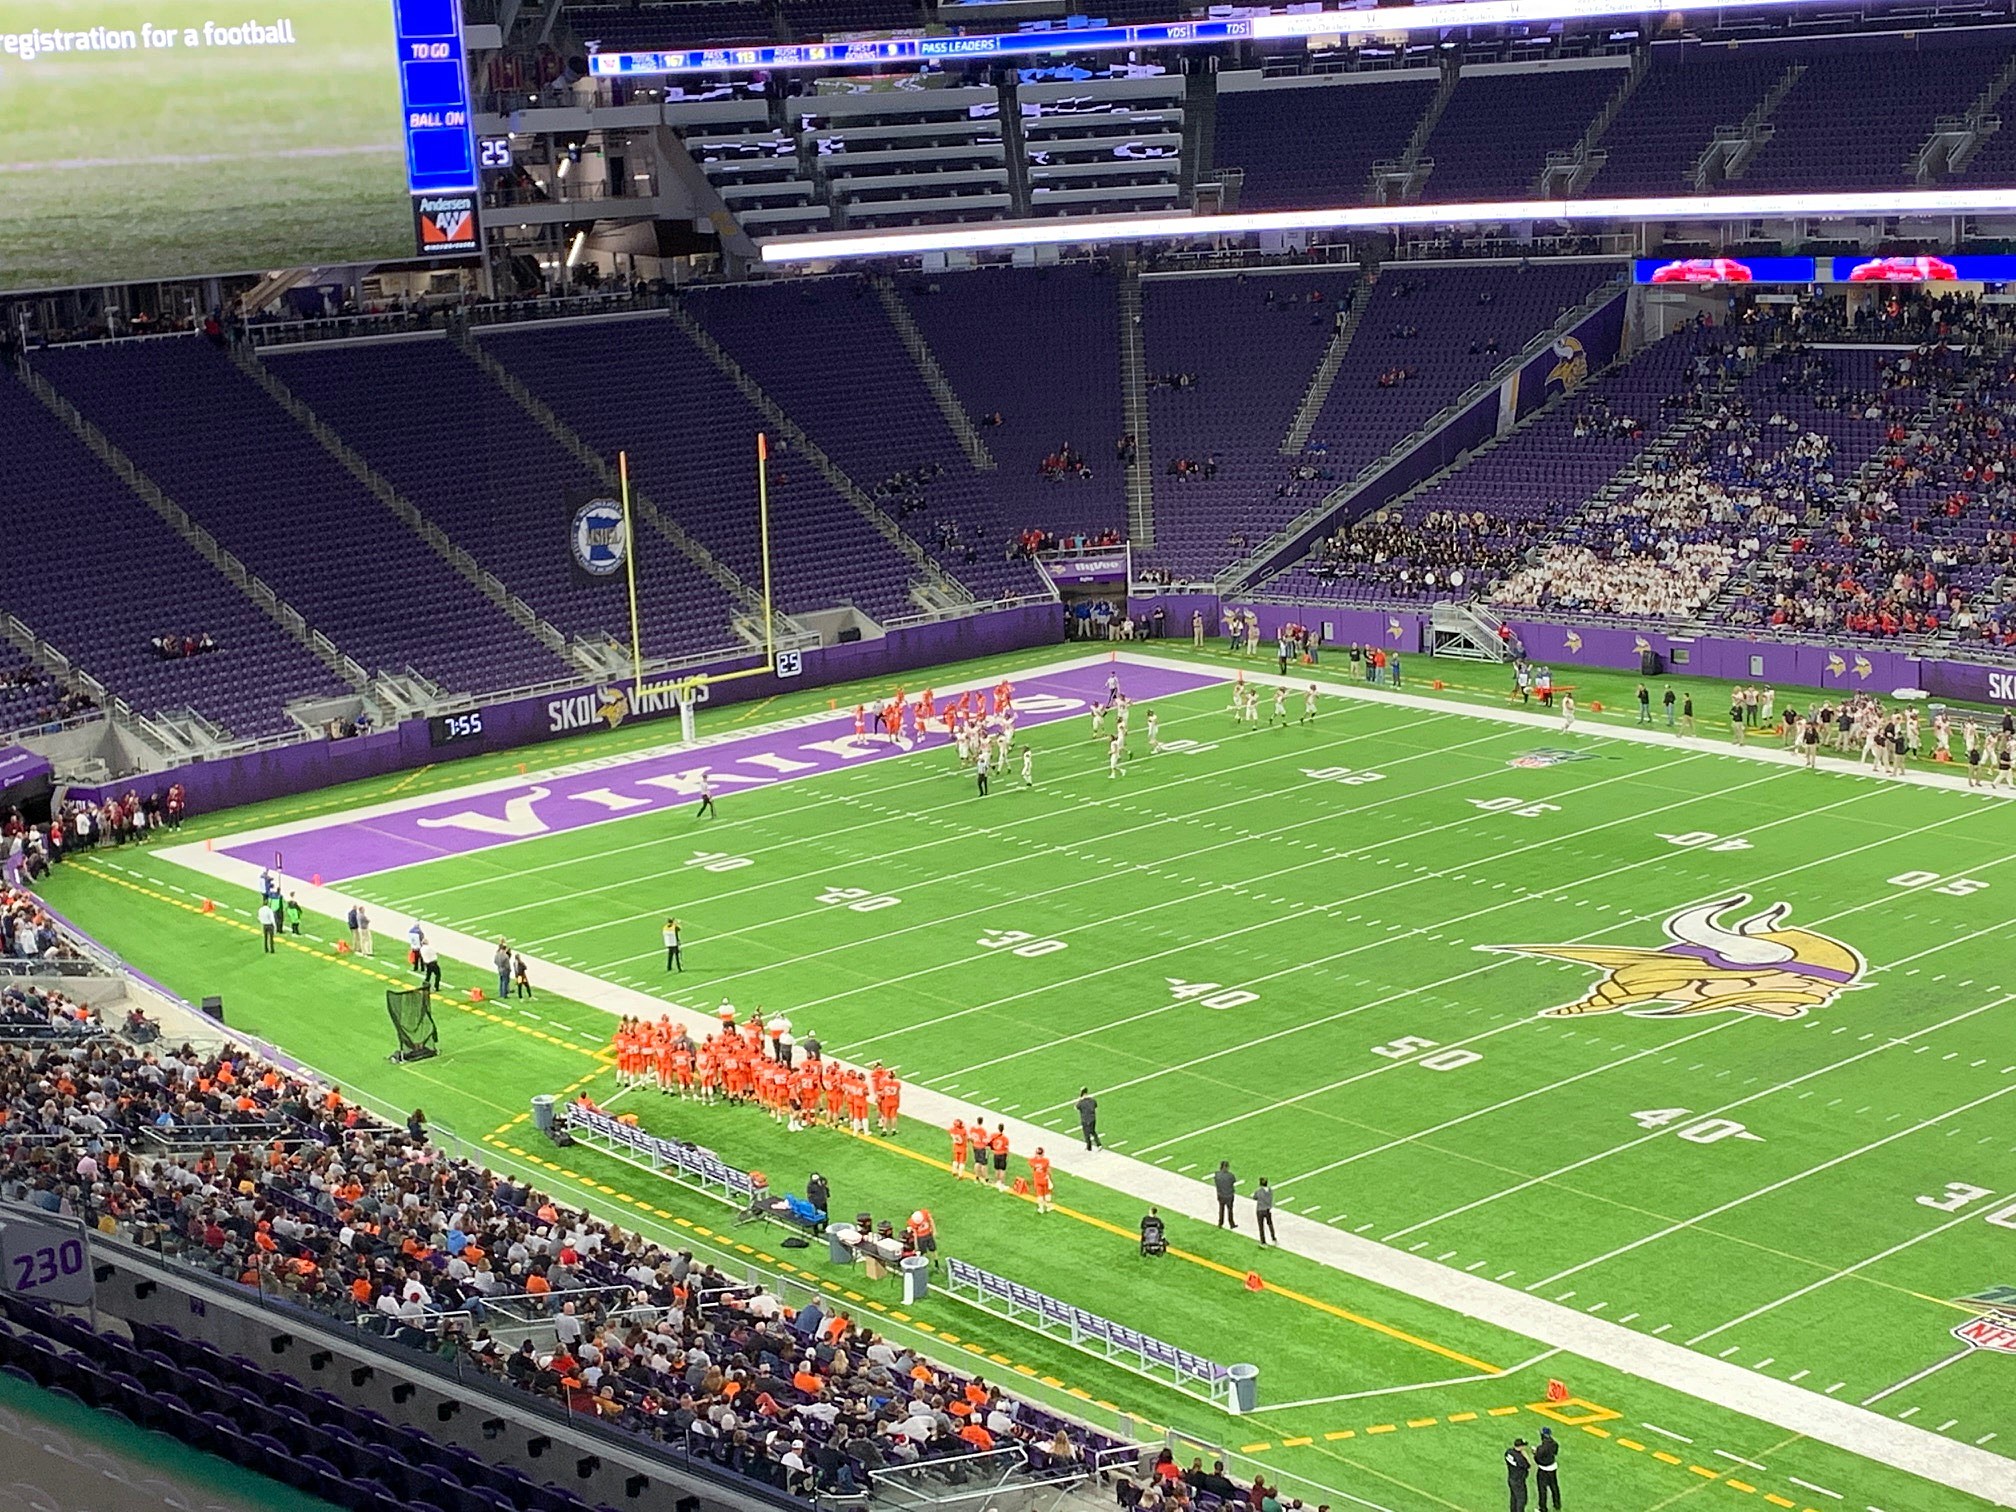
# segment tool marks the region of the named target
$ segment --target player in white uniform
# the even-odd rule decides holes
[[[1033,787],[1034,781],[1034,756],[1033,749],[1025,743],[1021,748],[1022,753],[1021,776],[1021,785],[1024,789]]]
[[[1124,695],[1119,695],[1116,699],[1114,705],[1116,731],[1117,737],[1124,741],[1128,728],[1131,712],[1131,705]]]
[[[1247,725],[1257,727],[1259,720],[1259,696],[1257,688],[1249,685],[1246,690],[1244,704],[1244,718]]]
[[[1277,686],[1274,691],[1273,711],[1269,721],[1270,727],[1278,721],[1284,728],[1288,721],[1287,704],[1287,694],[1285,686]]]
[[[1560,703],[1560,709],[1564,730],[1570,730],[1574,726],[1576,710],[1572,693],[1563,693]]]
[[[1109,768],[1109,779],[1116,778],[1120,775],[1121,762],[1126,753],[1123,739],[1116,734],[1109,742],[1108,764]]]
[[[1161,748],[1159,740],[1159,718],[1151,707],[1147,713],[1147,732],[1148,744],[1151,754],[1159,752]]]
[[[1095,738],[1101,737],[1104,732],[1104,723],[1106,712],[1106,707],[1103,703],[1094,702],[1090,713],[1092,733]]]
[[[1315,721],[1317,709],[1317,690],[1316,685],[1310,684],[1305,692],[1303,700],[1303,711],[1301,722],[1311,723]]]

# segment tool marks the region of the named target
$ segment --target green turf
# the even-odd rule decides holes
[[[306,0],[271,14],[217,7],[206,0],[0,0],[0,33],[105,28],[141,34],[144,25],[175,36],[174,45],[113,52],[48,52],[27,63],[11,57],[0,63],[0,180],[9,208],[0,219],[0,287],[17,289],[157,279],[164,268],[197,275],[411,256],[412,222],[406,187],[398,77],[389,0]],[[297,45],[225,47],[204,44],[203,25],[272,24],[283,12],[294,24]]]
[[[2011,1021],[1999,971],[2016,824],[1995,800],[1731,761],[1717,736],[1657,750],[1468,719],[1475,702],[1502,703],[1496,670],[1464,669],[1435,711],[1331,702],[1315,727],[1233,734],[1216,691],[1161,701],[1164,734],[1215,743],[1209,751],[1137,760],[1114,784],[1077,721],[1032,731],[1043,787],[976,805],[941,750],[735,797],[704,843],[754,864],[711,876],[688,865],[700,845],[662,813],[384,874],[351,890],[627,985],[661,987],[655,925],[673,908],[690,926],[683,1002],[783,1005],[839,1052],[899,1063],[909,1080],[1065,1131],[1078,1084],[1098,1084],[1108,1136],[1127,1153],[1199,1175],[1220,1157],[1274,1180],[1289,1208],[1802,1384],[1859,1402],[1954,1353],[1955,1298],[2012,1279]],[[1508,1425],[1532,1434],[1546,1377],[1622,1416],[1570,1444],[1607,1507],[1650,1507],[1733,1483],[1810,1506],[1795,1475],[1892,1511],[1976,1503],[1583,1361],[1556,1355],[1515,1376],[1444,1388],[1424,1384],[1529,1359],[1541,1347],[1294,1257],[1265,1256],[1269,1291],[1252,1297],[1237,1282],[1256,1254],[1243,1240],[1179,1221],[1177,1264],[1144,1266],[1128,1238],[1139,1203],[1065,1180],[1060,1215],[946,1183],[937,1132],[906,1125],[898,1149],[778,1129],[758,1114],[633,1094],[623,1107],[796,1185],[811,1164],[832,1177],[838,1207],[891,1212],[929,1196],[950,1250],[1215,1355],[1251,1355],[1274,1402],[1409,1385],[1420,1391],[1263,1414],[1243,1425],[946,1300],[914,1322],[1073,1389],[1255,1456],[1270,1469],[1400,1508],[1497,1506],[1495,1447]],[[459,1013],[443,1026],[450,1053],[423,1068],[387,1068],[372,968],[311,948],[260,958],[233,900],[219,918],[195,914],[182,869],[133,852],[63,869],[52,898],[185,993],[223,992],[239,1021],[399,1109],[418,1103],[482,1149],[647,1222],[721,1227],[719,1212],[653,1178],[577,1148],[559,1165],[524,1140],[521,1113],[531,1092],[615,1086],[594,1053],[607,1016],[541,998],[537,1021]],[[1861,953],[1863,983],[1804,1017],[1536,1018],[1594,985],[1593,967],[1475,948],[1577,941],[1656,948],[1681,904],[1740,892]],[[1959,1441],[2000,1449],[2016,1415],[2006,1359],[1978,1354],[1876,1404]],[[449,785],[663,737],[648,727],[198,821],[194,836]],[[839,690],[711,716],[716,728],[818,707]],[[1033,956],[981,944],[991,930],[1065,943]],[[901,900],[865,913],[818,899],[837,886]],[[1632,680],[1591,673],[1584,703],[1626,701]],[[1514,757],[1566,744],[1591,758],[1522,769]],[[1990,1194],[1941,1212],[1949,1181]]]

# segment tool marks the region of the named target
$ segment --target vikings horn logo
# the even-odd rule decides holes
[[[604,720],[611,729],[617,728],[630,713],[630,703],[627,691],[620,687],[606,687],[601,690],[596,709],[597,715]]]
[[[1570,630],[1566,635],[1565,642],[1568,650],[1572,652],[1580,652],[1583,648],[1583,639],[1579,632]]]
[[[1727,926],[1716,921],[1750,902],[1746,893],[1676,912],[1663,926],[1672,943],[1660,948],[1554,945],[1478,946],[1480,950],[1564,960],[1602,968],[1607,974],[1579,1000],[1543,1010],[1541,1016],[1562,1017],[1618,1012],[1644,1017],[1667,1017],[1733,1011],[1789,1020],[1830,1003],[1842,992],[1858,985],[1866,965],[1858,952],[1843,943],[1806,930],[1781,927],[1790,907],[1778,902]]]
[[[1586,380],[1589,374],[1588,356],[1582,342],[1573,336],[1565,336],[1552,343],[1551,354],[1555,362],[1544,381],[1548,385],[1559,384],[1565,390],[1573,390]]]

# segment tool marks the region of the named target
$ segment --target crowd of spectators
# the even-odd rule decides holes
[[[216,651],[218,644],[208,632],[198,634],[164,634],[153,637],[148,644],[158,659],[166,661],[186,659]]]
[[[1009,559],[1028,559],[1047,552],[1074,552],[1121,548],[1127,543],[1124,533],[1116,528],[1093,531],[1057,532],[1037,527],[1023,529],[1011,540],[1008,552]]]
[[[95,710],[98,706],[94,698],[84,691],[67,689],[45,670],[30,664],[0,668],[0,705],[10,725],[55,723]]]
[[[1039,475],[1050,482],[1077,481],[1090,481],[1094,475],[1086,457],[1067,440],[1043,458],[1038,465]]]
[[[1390,585],[1398,596],[1434,597],[1461,586],[1480,586],[1512,571],[1547,532],[1550,521],[1523,519],[1503,520],[1478,511],[1431,510],[1412,523],[1401,508],[1378,511],[1342,528],[1318,544],[1309,565],[1319,580],[1371,579]]]
[[[0,1045],[0,1195],[137,1239],[225,1277],[413,1345],[458,1355],[500,1382],[688,1450],[790,1492],[855,1491],[884,1470],[934,1460],[955,1480],[963,1458],[1013,1447],[1036,1475],[1074,1468],[1099,1441],[987,1384],[943,1370],[816,1299],[795,1311],[772,1293],[441,1150],[418,1115],[407,1130],[376,1122],[342,1097],[236,1048],[169,1050],[95,1032],[89,1040]],[[515,1350],[503,1347],[488,1330],[508,1310],[541,1326]]]

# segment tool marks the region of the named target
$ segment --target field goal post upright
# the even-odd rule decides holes
[[[626,451],[618,451],[618,465],[625,540],[624,560],[628,587],[632,659],[631,707],[644,708],[650,699],[673,697],[679,712],[681,743],[690,744],[696,739],[695,708],[707,699],[712,683],[775,673],[776,659],[767,479],[768,447],[766,432],[756,432],[756,475],[762,581],[762,627],[764,655],[763,665],[725,673],[701,673],[656,684],[646,684],[638,602],[630,484]]]

